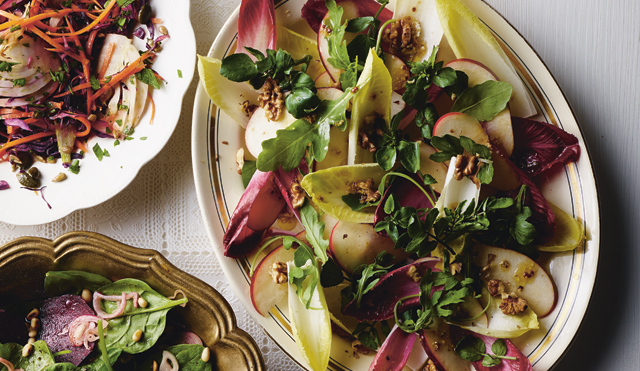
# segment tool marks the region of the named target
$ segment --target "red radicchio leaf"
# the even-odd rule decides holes
[[[422,258],[410,264],[396,269],[380,278],[374,287],[362,297],[359,308],[357,307],[356,300],[352,300],[345,308],[343,313],[354,317],[360,321],[378,321],[387,319],[392,317],[395,305],[402,298],[419,293],[419,286],[408,273],[409,270],[413,265],[417,270],[416,274],[421,278],[428,269],[436,270],[435,266],[440,260],[436,258]],[[402,303],[404,308],[418,303],[417,297]]]
[[[276,49],[276,24],[274,0],[242,0],[239,11],[238,26],[238,36],[236,53],[244,53],[250,55],[245,49],[245,47],[250,47],[258,50],[265,54],[267,49]]]
[[[379,350],[370,366],[369,371],[399,371],[403,369],[406,364],[415,342],[415,333],[406,333],[396,325],[387,337]]]
[[[557,163],[565,163],[578,160],[580,153],[580,148],[576,137],[553,125],[524,118],[512,117],[512,122],[514,137],[514,149],[511,159],[513,163],[531,177],[537,176],[550,168]]]
[[[324,0],[308,0],[302,8],[301,15],[302,17],[315,32],[318,32],[323,19],[328,10]],[[381,5],[377,2],[373,0],[351,0],[352,3],[358,7],[359,15],[360,17],[369,16],[374,16],[377,12]],[[393,15],[391,11],[385,8],[377,18],[383,23],[391,19]],[[338,4],[346,0],[337,0],[336,3]]]
[[[386,189],[382,198],[375,211],[375,224],[384,220],[389,214],[384,212],[384,205],[389,196],[393,194],[395,199],[402,207],[427,208],[433,208],[432,204],[424,193],[417,186],[406,179],[399,177],[394,177],[392,184]],[[423,184],[423,181],[418,174],[408,174],[419,184]]]
[[[528,358],[508,339],[503,339],[507,346],[507,352],[504,356],[518,358],[515,360],[511,360],[503,359],[499,365],[491,367],[487,367],[483,366],[481,361],[472,362],[477,371],[531,371],[532,367]],[[486,344],[486,354],[494,354],[491,349],[492,345],[498,339],[496,338],[482,335],[470,332],[466,333],[481,339]]]
[[[527,186],[527,190],[525,198],[525,205],[531,208],[532,214],[530,222],[534,225],[538,233],[534,242],[534,244],[542,245],[550,240],[553,236],[555,229],[555,216],[549,204],[538,187],[523,171],[510,161],[505,159],[519,176],[521,183]],[[519,189],[515,190],[502,193],[514,199],[517,196]],[[494,146],[493,151],[500,152],[498,148]]]
[[[232,215],[223,239],[224,255],[235,258],[247,254],[256,248],[264,231],[272,225],[286,204],[281,192],[276,183],[274,173],[256,170]]]
[[[301,172],[305,174],[309,172],[308,165],[303,160],[300,164],[299,168],[296,168],[286,173],[281,166],[275,173],[275,177],[276,183],[281,191],[282,195],[286,202],[289,210],[297,219],[301,224],[301,220],[299,210],[293,207],[291,199],[290,190],[293,183],[299,181],[298,177]]]

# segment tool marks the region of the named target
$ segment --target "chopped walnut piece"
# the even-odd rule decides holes
[[[288,281],[287,274],[287,267],[286,263],[282,262],[278,262],[274,263],[269,273],[272,277],[274,281],[278,284],[286,283]]]
[[[461,272],[462,268],[462,264],[459,262],[454,262],[449,265],[450,274],[455,275]]]
[[[478,170],[478,160],[476,156],[461,154],[456,157],[456,165],[454,171],[454,178],[457,180],[461,180],[465,175],[470,177],[476,175]]]
[[[495,296],[500,295],[504,292],[505,287],[502,281],[492,279],[487,282],[487,288],[491,296]]]
[[[437,367],[431,359],[428,359],[424,369],[423,371],[438,371]]]
[[[357,142],[360,147],[372,153],[377,151],[377,147],[375,143],[372,139],[365,131],[360,131],[358,134]]]
[[[246,117],[250,117],[257,108],[257,106],[253,104],[251,104],[249,100],[246,100],[241,104],[242,106],[241,110],[245,113]]]
[[[383,41],[389,44],[389,47],[392,53],[398,55],[402,55],[406,61],[406,59],[412,59],[416,52],[416,40],[420,32],[419,24],[411,19],[411,17],[407,16],[406,17],[396,21],[388,26],[383,32]]]
[[[370,349],[363,345],[362,344],[359,340],[354,340],[351,345],[352,347],[353,354],[355,358],[359,358],[359,354],[363,354],[366,355],[369,353]]]
[[[526,269],[523,273],[523,277],[526,278],[530,278],[534,276],[535,275],[535,271],[532,269]]]
[[[236,154],[236,162],[238,166],[237,169],[237,173],[240,175],[242,175],[242,169],[245,161],[244,154],[244,150],[243,148],[239,148]]]
[[[284,94],[281,90],[276,80],[269,78],[267,78],[262,88],[262,93],[258,97],[259,106],[265,110],[265,115],[270,121],[278,121],[284,108]]]
[[[372,178],[369,178],[365,180],[355,181],[350,183],[347,188],[347,193],[352,194],[361,194],[360,203],[374,202],[379,200],[381,196],[379,192],[375,190],[374,183]]]
[[[377,144],[380,139],[383,135],[384,131],[382,126],[385,125],[385,121],[377,113],[373,113],[363,118],[363,128],[358,134],[357,142],[360,147],[372,153],[377,151]]]
[[[524,299],[516,296],[515,293],[509,294],[503,293],[502,297],[502,301],[499,306],[504,315],[514,315],[522,312],[527,309],[527,301]]]
[[[487,259],[487,260],[486,264],[489,265],[495,260],[496,256],[495,254],[488,254]]]
[[[292,206],[295,210],[303,206],[305,198],[305,194],[303,189],[299,183],[299,182],[295,181],[291,183],[290,192]]]
[[[409,277],[415,282],[417,283],[420,282],[421,278],[416,267],[413,265],[411,265],[405,274]]]

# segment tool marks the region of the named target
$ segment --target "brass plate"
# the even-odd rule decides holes
[[[178,312],[190,330],[199,335],[212,352],[212,361],[216,370],[265,370],[263,358],[255,341],[244,331],[237,327],[235,315],[226,300],[213,288],[201,280],[177,268],[157,251],[132,247],[121,243],[100,234],[87,232],[72,232],[63,235],[53,241],[34,237],[22,237],[0,247],[0,307],[10,302],[34,300],[46,297],[43,284],[46,271],[55,270],[80,270],[102,275],[115,281],[124,278],[134,278],[144,281],[161,294],[171,296],[177,288],[183,290],[190,301],[185,308],[178,307],[172,310]]]

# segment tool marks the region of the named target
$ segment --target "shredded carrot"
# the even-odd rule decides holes
[[[55,135],[55,131],[47,131],[28,136],[4,143],[0,149],[0,156],[4,155],[8,149],[21,144],[26,143],[42,138],[49,136]]]
[[[70,91],[69,90],[65,92],[55,95],[54,98],[57,98],[71,94],[71,92],[76,92],[83,89],[91,88],[91,84],[89,83],[82,83],[84,84],[77,85],[73,87],[72,87]]]
[[[147,96],[150,102],[152,108],[150,121],[149,124],[150,126],[151,124],[152,126],[155,115],[156,107],[155,109],[155,104],[150,92],[148,90],[147,92]]]
[[[90,121],[84,117],[82,116],[77,115],[72,117],[84,124],[85,128],[86,129],[81,132],[76,132],[76,137],[83,137],[87,136],[90,132],[92,127]]]
[[[88,153],[87,147],[86,147],[82,141],[76,139],[75,142],[75,147],[77,147],[86,153]]]
[[[142,55],[135,61],[131,63],[125,68],[120,72],[112,76],[111,80],[106,84],[99,89],[92,97],[94,100],[109,89],[114,85],[124,79],[142,70],[145,66],[143,62],[148,58],[154,55],[152,52],[147,52]]]
[[[81,9],[75,8],[77,9],[65,9],[53,12],[49,12],[40,14],[29,18],[21,18],[6,22],[0,25],[0,30],[2,30],[17,26],[24,28],[36,22],[46,18],[62,16],[66,15],[73,12],[87,12]]]
[[[151,22],[154,24],[162,24],[163,22],[163,20],[158,18],[151,18]]]
[[[93,44],[95,40],[98,30],[92,30],[88,39],[86,45],[87,54],[90,55],[92,54],[92,50]]]
[[[116,43],[110,43],[108,47],[105,57],[104,62],[98,76],[100,78],[98,79],[103,79],[105,75],[108,68],[108,66],[114,53],[116,47]]]
[[[29,30],[33,32],[51,45],[58,49],[62,50],[63,46],[52,39],[43,32],[36,27],[29,27]]]
[[[107,17],[107,16],[114,7],[117,1],[111,0],[108,5],[100,14],[95,20],[85,27],[80,30],[74,32],[68,33],[50,33],[50,35],[57,36],[68,36],[79,35],[91,29],[95,26],[99,24],[103,19]],[[64,10],[59,12],[62,13]]]
[[[7,119],[17,119],[22,118],[33,117],[34,113],[35,112],[17,112],[15,113],[0,115],[0,119],[4,120]]]

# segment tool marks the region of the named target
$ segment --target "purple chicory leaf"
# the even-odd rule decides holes
[[[422,277],[428,269],[436,270],[435,266],[441,259],[428,257],[419,259],[412,263],[396,269],[381,277],[374,287],[369,291],[363,295],[358,308],[355,298],[344,309],[343,313],[354,317],[360,321],[378,321],[387,319],[393,317],[395,304],[401,299],[408,296],[419,294],[419,285],[414,279],[415,275],[409,275],[408,272],[411,267],[415,267],[417,276]],[[403,302],[403,307],[418,304],[418,297]]]
[[[314,31],[318,32],[323,19],[328,10],[324,0],[308,0],[303,7],[301,13],[302,17]],[[380,7],[380,4],[374,0],[358,0],[350,2],[358,7],[358,13],[360,17],[369,16],[374,16]],[[378,17],[381,23],[381,24],[393,18],[393,13],[388,9],[384,8]],[[335,2],[339,5],[343,0],[338,0]]]
[[[369,371],[399,371],[403,369],[406,364],[415,342],[416,333],[406,333],[396,325],[395,326],[385,340],[375,357],[369,368]]]
[[[293,207],[290,191],[294,182],[299,182],[299,176],[301,172],[305,174],[309,172],[308,167],[305,161],[302,161],[299,167],[287,172],[280,168],[275,172],[275,177],[276,183],[281,191],[282,195],[286,202],[289,210],[301,224],[301,220],[299,210]]]
[[[534,177],[549,169],[554,165],[560,163],[565,163],[578,160],[580,153],[580,146],[576,137],[553,125],[524,118],[512,117],[512,124],[514,136],[514,150],[510,160],[526,174],[531,177]]]
[[[393,194],[394,198],[402,207],[427,208],[434,208],[432,204],[424,193],[414,184],[408,180],[400,177],[394,177],[394,179],[386,190],[382,198],[375,211],[375,224],[384,220],[389,214],[384,212],[384,205],[389,196]],[[422,178],[416,174],[407,174],[410,176],[419,184],[423,184]]]
[[[10,188],[9,184],[8,182],[4,180],[0,180],[0,190],[5,190]]]
[[[250,53],[246,51],[245,47],[250,47],[260,51],[265,55],[267,49],[276,49],[276,24],[274,0],[242,0],[240,6],[238,22],[238,33],[236,53],[245,53],[254,58]]]
[[[531,207],[532,215],[529,221],[535,226],[537,233],[534,243],[538,245],[542,245],[550,240],[553,236],[555,229],[555,216],[548,202],[536,184],[523,171],[510,161],[506,160],[507,162],[518,175],[522,184],[527,185],[527,190],[525,198],[525,206]],[[519,189],[501,193],[507,196],[513,198],[517,196]],[[493,150],[500,153],[498,148],[494,146]]]
[[[262,237],[264,231],[271,226],[286,205],[285,201],[277,184],[273,172],[262,172],[257,170],[248,185],[240,199],[236,208],[232,215],[223,239],[224,252],[225,256],[237,258],[253,251]]]
[[[32,131],[30,127],[23,120],[19,119],[6,119],[5,121],[5,125],[14,127],[18,127],[24,130],[28,131]]]
[[[515,360],[502,359],[499,365],[491,367],[483,366],[481,361],[472,362],[477,371],[532,371],[532,366],[528,358],[508,339],[503,339],[507,347],[506,357],[515,357]],[[492,346],[497,339],[497,338],[492,337],[466,331],[465,332],[469,335],[479,338],[485,343],[486,349],[486,353],[493,355]]]

